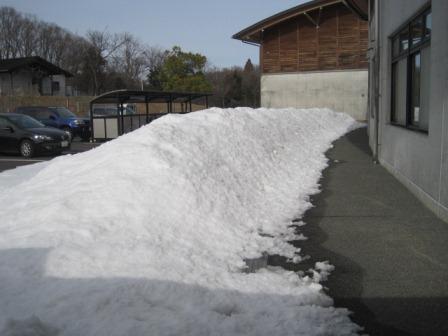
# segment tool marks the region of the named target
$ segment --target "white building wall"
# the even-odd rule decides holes
[[[392,1],[380,1],[380,29],[379,48],[380,52],[379,133],[379,161],[428,206],[442,218],[448,220],[448,74],[448,22],[445,17],[448,12],[448,0],[432,0],[432,6],[433,26],[431,40],[430,85],[429,130],[427,134],[395,126],[390,124],[391,89],[391,45],[389,37],[401,24],[405,22],[425,4],[427,0],[396,0]],[[374,120],[369,124],[374,127]]]
[[[311,72],[280,74],[263,74],[261,78],[261,107],[278,108],[292,107],[297,108],[327,107],[338,112],[345,112],[352,116],[357,120],[366,121],[368,82],[368,70],[339,70],[341,71]]]

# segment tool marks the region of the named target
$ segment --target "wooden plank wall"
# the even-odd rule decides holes
[[[323,7],[320,16],[318,29],[304,14],[264,30],[260,55],[263,73],[280,73],[325,70],[360,69],[367,69],[368,65],[367,55],[368,37],[368,23],[360,19],[342,4],[336,4],[327,7]],[[319,9],[308,14],[317,22],[319,15]]]

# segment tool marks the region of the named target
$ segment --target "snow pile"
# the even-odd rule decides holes
[[[318,192],[318,179],[327,162],[324,153],[333,141],[356,125],[349,116],[324,109],[238,109],[211,109],[185,115],[165,116],[138,130],[87,152],[5,172],[0,175],[0,328],[5,335],[319,335],[354,335],[359,328],[350,321],[346,310],[333,308],[331,299],[323,293],[319,280],[326,277],[332,266],[323,263],[317,266],[315,277],[305,277],[277,268],[268,267],[253,273],[245,273],[244,258],[255,258],[265,253],[281,254],[298,262],[301,258],[287,241],[296,238],[289,224],[310,207],[309,195]]]

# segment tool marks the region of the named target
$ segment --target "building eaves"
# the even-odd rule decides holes
[[[29,57],[9,59],[0,60],[0,73],[10,73],[18,70],[22,68],[31,67],[39,67],[43,69],[50,75],[58,75],[62,74],[68,77],[74,77],[71,73],[53,64],[38,56],[32,56],[34,57]]]
[[[255,43],[257,44],[261,42],[261,32],[266,29],[270,27],[278,24],[282,22],[295,17],[326,6],[342,2],[342,0],[313,0],[278,13],[273,15],[254,24],[248,27],[233,35],[232,38],[246,42]]]

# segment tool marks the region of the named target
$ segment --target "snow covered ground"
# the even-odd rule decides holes
[[[318,192],[318,180],[327,163],[324,154],[333,141],[357,125],[349,116],[324,109],[219,109],[215,108],[185,115],[167,115],[140,129],[85,153],[57,158],[51,161],[0,173],[0,335],[298,335],[354,335],[360,329],[351,322],[345,309],[335,309],[319,282],[331,266],[319,262],[314,277],[302,276],[277,268],[268,267],[253,273],[246,273],[244,259],[258,257],[264,253],[280,254],[300,263],[300,254],[286,241],[298,238],[290,227],[291,220],[301,216],[310,206],[309,195]]]

